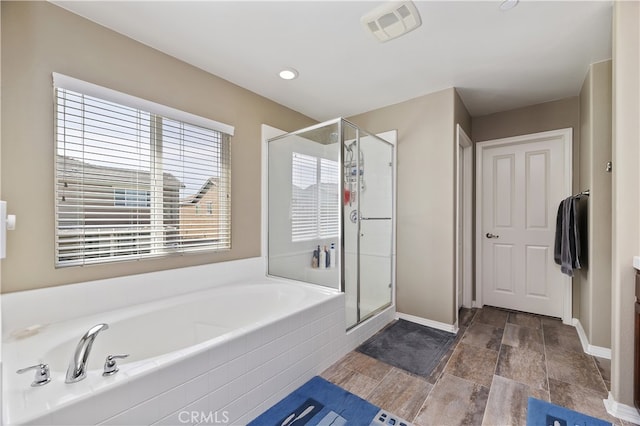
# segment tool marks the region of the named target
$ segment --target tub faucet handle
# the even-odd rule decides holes
[[[31,384],[32,387],[43,386],[51,381],[50,372],[48,364],[41,364],[43,363],[23,368],[16,371],[16,373],[21,374],[31,370],[35,370],[35,374],[33,382]]]
[[[110,376],[118,372],[119,370],[116,359],[121,359],[125,358],[129,356],[129,354],[123,354],[119,355],[108,355],[105,360],[103,376]]]

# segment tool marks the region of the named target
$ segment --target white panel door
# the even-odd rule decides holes
[[[547,132],[483,143],[479,160],[479,203],[480,223],[479,230],[481,266],[480,281],[483,304],[557,317],[565,317],[568,280],[561,273],[553,258],[555,228],[557,209],[561,200],[570,195],[571,172],[569,159],[571,144],[570,130],[563,133]]]

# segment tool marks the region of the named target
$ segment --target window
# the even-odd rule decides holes
[[[56,113],[56,266],[69,266],[162,256],[177,253],[230,249],[231,224],[230,185],[230,134],[234,133],[232,127],[194,116],[103,88],[54,74]],[[114,102],[113,98],[124,99],[124,103]],[[206,209],[208,215],[198,214]]]
[[[131,207],[150,207],[150,191],[145,191],[129,189],[114,189],[114,206]]]
[[[338,162],[327,159],[293,152],[292,160],[292,241],[296,242],[322,238],[336,238],[339,234],[339,169]]]

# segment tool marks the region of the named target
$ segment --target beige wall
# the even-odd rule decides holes
[[[454,125],[459,124],[468,136],[471,138],[472,128],[472,119],[463,102],[457,91],[454,91],[455,98],[454,99]]]
[[[451,325],[456,321],[455,302],[455,241],[455,122],[457,118],[469,132],[470,119],[455,90],[451,88],[353,117],[349,120],[373,133],[394,129],[398,130],[397,225],[397,308],[399,312]]]
[[[260,125],[264,123],[285,130],[293,130],[313,124],[311,119],[203,71],[150,48],[46,2],[8,2],[2,1],[2,157],[1,161],[2,195],[17,216],[18,228],[9,234],[7,259],[2,262],[2,292],[8,292],[145,272],[256,256],[260,256],[260,196],[261,184]],[[237,129],[232,141],[232,250],[220,253],[190,255],[166,259],[58,269],[54,269],[54,208],[53,191],[54,157],[52,72],[57,72],[233,125]]]
[[[613,23],[613,176],[612,207],[613,211],[612,246],[612,327],[611,394],[616,401],[633,407],[634,315],[634,278],[635,272],[632,266],[632,257],[640,255],[640,153],[640,82],[638,77],[640,73],[640,2],[615,1],[614,4]]]
[[[579,319],[590,345],[611,348],[611,173],[605,172],[606,163],[611,160],[611,60],[591,65],[585,79],[580,93],[581,115],[581,131],[579,173],[580,188],[590,189],[590,197],[581,201],[581,210],[586,211],[587,265],[575,275],[580,287],[580,304],[579,315],[574,315]]]
[[[574,193],[579,192],[580,126],[580,100],[578,96],[502,112],[472,118],[472,139],[475,143],[490,140],[564,128],[573,128],[573,187]],[[578,280],[573,281],[573,301],[572,305],[574,317],[579,314],[580,304],[580,286]]]
[[[472,139],[477,142],[551,130],[570,127],[579,128],[579,97],[573,97],[491,114],[472,118]],[[573,139],[578,139],[575,134]]]

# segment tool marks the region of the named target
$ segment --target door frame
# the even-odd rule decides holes
[[[472,308],[473,266],[473,182],[474,177],[473,170],[473,143],[462,127],[457,123],[456,128],[456,177],[457,181],[456,190],[456,257],[455,261],[456,281],[456,312],[460,305],[468,308]],[[462,262],[462,277],[458,276],[459,269]],[[463,201],[462,207],[459,205],[460,191]],[[462,253],[458,252],[458,247],[462,241]],[[463,177],[462,182],[458,181],[461,170]],[[462,221],[462,236],[458,232]],[[462,283],[462,295],[458,290]],[[462,152],[462,165],[459,159]]]
[[[527,140],[555,137],[560,137],[564,145],[564,197],[572,196],[573,161],[572,150],[572,128],[560,129],[491,140],[476,143],[476,204],[475,208],[476,216],[476,299],[475,303],[477,307],[483,307],[483,294],[482,271],[483,266],[482,251],[482,218],[482,201],[483,197],[482,188],[483,162],[483,153],[485,148],[521,144],[525,144]],[[564,324],[572,324],[572,279],[562,273],[564,288],[562,320]]]

